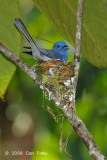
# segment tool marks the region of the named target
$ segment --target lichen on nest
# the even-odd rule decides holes
[[[63,105],[67,105],[69,102],[69,97],[72,96],[73,93],[71,92],[72,80],[74,73],[73,74],[74,67],[73,63],[70,62],[66,64],[61,62],[58,60],[51,60],[46,62],[42,61],[39,61],[37,67],[36,65],[36,70],[38,70],[38,76],[39,80],[41,80],[43,88],[47,91],[49,95],[49,99],[53,99],[55,102],[57,106]]]

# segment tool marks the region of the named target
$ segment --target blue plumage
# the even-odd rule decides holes
[[[24,52],[31,55],[32,55],[34,59],[42,59],[40,60],[46,61],[54,59],[60,59],[61,62],[67,63],[68,58],[67,51],[68,47],[66,43],[64,41],[60,41],[54,44],[52,49],[37,48],[36,44],[35,43],[30,35],[22,21],[18,18],[14,20],[15,24],[24,36],[30,45],[31,49],[31,52]],[[27,48],[26,46],[25,48]]]
[[[68,58],[67,51],[68,47],[66,43],[64,41],[60,41],[56,43],[53,45],[53,46],[52,50],[56,52],[57,52],[57,54],[55,58],[57,58],[61,59],[61,62],[67,63]]]

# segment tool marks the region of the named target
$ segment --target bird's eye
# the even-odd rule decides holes
[[[64,48],[67,48],[67,45],[64,45]]]
[[[61,45],[57,45],[58,49],[60,46]]]

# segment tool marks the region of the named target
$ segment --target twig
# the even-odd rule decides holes
[[[67,147],[68,141],[68,140],[70,136],[72,130],[72,126],[68,134],[66,141],[64,142],[65,150],[65,152]]]
[[[74,120],[75,108],[75,101],[76,89],[78,78],[79,69],[80,61],[81,44],[81,40],[82,26],[83,9],[84,5],[84,0],[78,0],[77,16],[77,20],[76,31],[76,38],[75,47],[74,62],[74,77],[72,79],[72,84],[71,89],[73,93],[73,100],[70,105],[72,106],[72,127],[74,123],[75,118]]]
[[[76,34],[76,38],[75,49],[74,60],[74,64],[75,68],[74,66],[75,80],[75,85],[77,85],[78,76],[79,68],[80,58],[81,48],[81,44],[82,30],[82,24],[83,14],[84,0],[78,0],[78,4],[77,15],[77,19]]]
[[[24,61],[17,56],[15,56],[17,55],[7,49],[0,41],[0,50],[5,56],[6,57],[12,61],[18,66],[32,78],[36,83],[37,84],[41,84],[39,83],[41,82],[37,81],[36,76],[36,72],[34,67],[31,67],[27,65]]]

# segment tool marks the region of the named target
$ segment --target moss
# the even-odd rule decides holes
[[[48,83],[49,80],[48,80],[47,76],[42,74],[42,78],[45,83]]]
[[[54,74],[56,75],[54,76],[57,81],[59,79],[59,75],[58,74]]]
[[[58,80],[54,78],[55,79],[51,79],[50,82],[52,84],[56,87],[58,87]]]
[[[59,90],[63,88],[64,86],[63,85],[59,85],[58,88]]]

